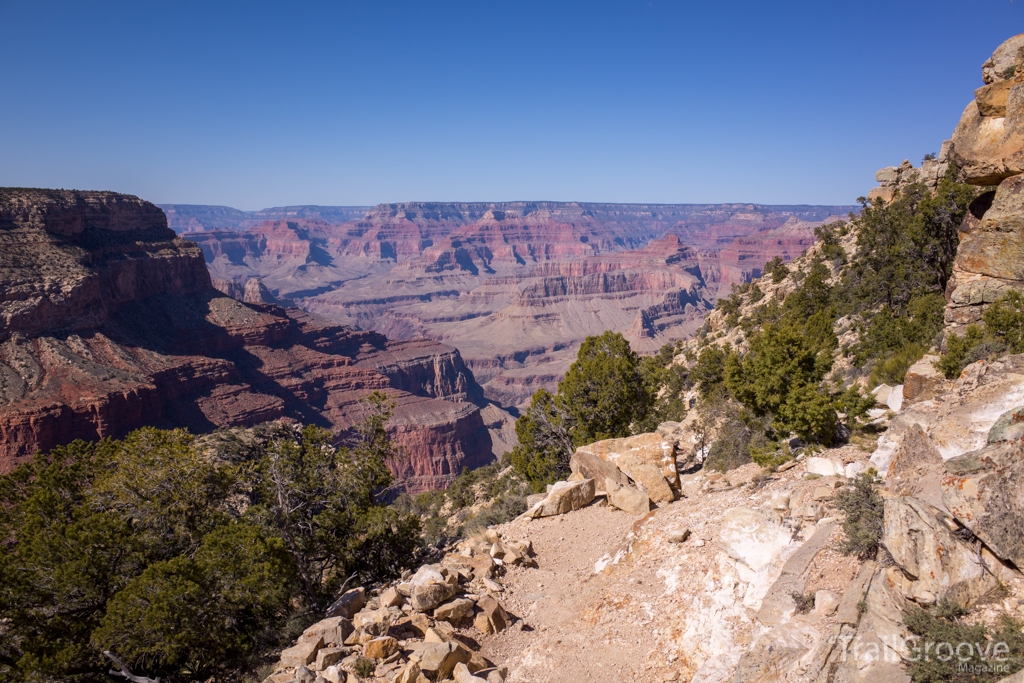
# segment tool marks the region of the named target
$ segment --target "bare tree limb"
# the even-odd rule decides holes
[[[109,674],[115,676],[120,676],[134,683],[160,683],[160,678],[152,679],[147,677],[134,675],[129,668],[117,657],[109,651],[103,651],[104,656],[111,660],[121,671],[110,669]]]

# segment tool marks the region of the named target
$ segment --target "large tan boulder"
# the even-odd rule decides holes
[[[397,640],[393,637],[383,636],[371,640],[364,644],[363,655],[369,659],[385,659],[398,651],[399,647]]]
[[[646,514],[651,509],[648,495],[632,484],[627,476],[616,466],[593,453],[578,449],[570,461],[570,467],[573,473],[585,478],[593,479],[597,490],[605,492],[609,503],[614,507],[635,515]]]
[[[591,453],[611,463],[621,470],[656,502],[670,502],[675,499],[673,488],[679,489],[679,476],[676,468],[675,443],[667,440],[657,433],[648,433],[620,439],[610,439],[596,442],[579,448],[577,452]]]
[[[565,514],[571,511],[578,510],[592,502],[595,497],[596,487],[593,479],[584,479],[579,481],[557,482],[553,485],[545,498],[524,513],[527,517],[537,518]]]
[[[1024,33],[1005,41],[983,66],[983,78],[985,85],[976,92],[976,97],[967,105],[953,134],[951,156],[966,181],[978,185],[994,185],[1006,178],[1024,172],[1024,50]]]

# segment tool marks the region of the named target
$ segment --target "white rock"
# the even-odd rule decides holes
[[[806,472],[809,474],[816,474],[822,476],[845,476],[845,469],[841,464],[828,458],[816,457],[811,457],[806,460]]]
[[[729,556],[741,562],[756,572],[767,566],[777,558],[781,551],[791,544],[791,534],[761,511],[741,507],[731,509],[725,513],[718,537],[719,544]]]
[[[825,590],[820,590],[815,593],[814,614],[821,616],[827,616],[833,613],[839,605],[840,600],[840,596],[831,591]]]
[[[845,476],[850,479],[856,478],[862,472],[866,471],[867,467],[864,463],[856,462],[845,465]]]
[[[890,410],[894,412],[898,412],[901,410],[903,403],[903,385],[901,384],[893,388],[888,397],[886,403]]]

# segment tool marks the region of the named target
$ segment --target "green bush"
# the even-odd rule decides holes
[[[924,346],[918,343],[912,343],[900,349],[887,359],[877,361],[873,367],[870,376],[868,386],[874,387],[884,383],[894,386],[902,383],[906,373],[912,365],[922,358],[927,350]]]
[[[908,672],[913,683],[954,683],[997,682],[1024,668],[1024,634],[1020,623],[1003,615],[999,629],[992,630],[981,624],[969,624],[962,621],[967,612],[954,603],[944,600],[932,608],[912,607],[904,614],[904,622],[916,638],[911,644],[911,657],[908,663]],[[995,648],[1002,643],[998,654]]]
[[[137,672],[170,682],[215,679],[236,680],[258,667],[262,655],[281,645],[284,635],[333,600],[345,579],[354,574],[364,583],[396,575],[410,559],[419,539],[418,519],[382,505],[374,499],[392,480],[384,461],[395,456],[384,428],[392,407],[383,394],[373,394],[367,402],[368,414],[352,448],[335,448],[331,434],[314,426],[298,429],[277,422],[253,429],[244,440],[225,432],[198,440],[183,431],[139,430],[120,440],[69,443],[0,478],[0,631],[0,680],[106,681],[109,665],[100,652],[109,648]]]
[[[529,407],[516,422],[518,444],[510,455],[511,463],[535,491],[542,491],[546,485],[569,476],[568,463],[576,447],[599,440],[629,436],[635,427],[642,428],[654,404],[655,396],[641,361],[621,334],[608,331],[601,335],[589,337],[582,343],[575,361],[559,384],[556,395],[542,389],[534,393]]]
[[[946,351],[935,365],[944,374],[947,379],[956,379],[967,364],[968,357],[974,349],[983,343],[984,336],[980,328],[975,325],[969,325],[962,337],[951,333],[946,340]]]
[[[884,506],[880,491],[880,482],[874,469],[869,469],[868,472],[862,473],[854,480],[852,486],[839,491],[834,500],[834,505],[845,513],[843,528],[846,538],[840,550],[845,554],[857,556],[861,559],[873,558],[876,554],[883,532]]]

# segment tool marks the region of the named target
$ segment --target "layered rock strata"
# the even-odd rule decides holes
[[[792,259],[814,241],[813,228],[834,215],[845,215],[855,207],[813,207],[741,205],[631,205],[514,202],[495,204],[393,204],[377,206],[361,220],[338,224],[320,219],[273,220],[243,231],[218,231],[188,234],[202,249],[212,273],[236,296],[248,278],[259,276],[272,296],[337,321],[372,329],[399,339],[425,336],[457,345],[484,388],[488,398],[507,405],[523,404],[538,387],[552,387],[574,358],[580,340],[611,328],[624,333],[636,349],[650,353],[666,342],[692,334],[720,292],[760,274],[763,263],[775,257]]]
[[[323,425],[342,436],[362,416],[359,400],[372,390],[384,390],[396,401],[393,436],[408,457],[391,465],[407,488],[414,491],[443,486],[464,467],[473,467],[491,460],[491,441],[476,402],[482,402],[482,392],[456,349],[426,340],[392,342],[381,334],[337,325],[298,310],[239,301],[214,290],[199,247],[168,230],[164,214],[153,205],[133,197],[111,193],[1,189],[0,206],[0,469],[6,470],[36,453],[73,440],[118,436],[140,426],[185,427],[197,432],[282,418]],[[257,281],[242,292],[250,301],[262,295]]]

